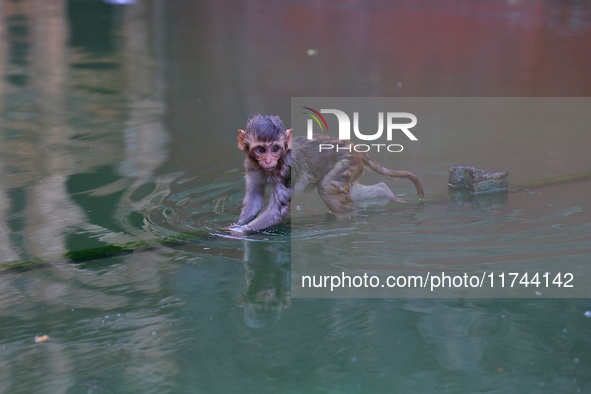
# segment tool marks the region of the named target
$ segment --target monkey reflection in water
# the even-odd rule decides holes
[[[246,280],[247,286],[246,293],[238,298],[237,304],[244,309],[244,323],[251,328],[260,328],[273,325],[281,318],[282,310],[291,306],[290,280],[291,244],[290,239],[276,242],[261,242],[244,240],[244,261],[246,272]]]
[[[414,183],[419,198],[424,199],[423,187],[415,174],[405,171],[386,169],[365,153],[347,149],[341,149],[319,152],[320,144],[332,144],[342,148],[354,144],[350,141],[340,140],[324,135],[319,135],[311,140],[301,137],[292,137],[292,129],[286,130],[280,118],[272,115],[257,115],[248,121],[245,130],[238,130],[238,146],[246,155],[244,162],[246,173],[246,189],[239,221],[228,228],[232,233],[246,235],[265,229],[282,221],[288,213],[293,192],[307,191],[316,187],[321,198],[328,208],[339,218],[350,218],[355,211],[355,201],[372,198],[385,197],[392,201],[401,202],[383,182],[370,186],[361,185],[356,182],[362,174],[365,165],[380,174],[395,178],[407,178]],[[271,186],[272,192],[266,208],[259,214],[264,205],[266,184]],[[292,180],[292,169],[295,176]]]

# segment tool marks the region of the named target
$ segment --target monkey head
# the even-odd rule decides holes
[[[238,130],[238,147],[245,152],[248,157],[259,165],[259,167],[268,172],[272,171],[277,167],[280,162],[291,149],[292,133],[291,129],[286,130],[281,120],[278,116],[259,114],[250,119],[247,124],[245,130]]]

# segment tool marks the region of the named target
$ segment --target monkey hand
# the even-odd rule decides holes
[[[233,235],[241,236],[248,235],[254,233],[253,229],[247,224],[245,224],[241,222],[237,222],[223,229],[230,231],[229,232]]]

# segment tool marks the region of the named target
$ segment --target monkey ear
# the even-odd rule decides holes
[[[287,150],[291,150],[292,142],[292,129],[289,129],[285,131],[285,145]]]
[[[246,142],[245,137],[246,133],[244,130],[240,129],[238,131],[238,139],[237,137],[238,144],[238,148],[243,151],[244,151],[246,146]]]

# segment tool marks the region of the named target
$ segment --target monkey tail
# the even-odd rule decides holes
[[[394,170],[386,168],[381,165],[367,154],[363,154],[362,156],[364,164],[370,167],[374,171],[380,174],[391,177],[396,178],[405,178],[411,180],[415,186],[418,195],[420,199],[425,199],[423,187],[416,175],[410,172],[401,170]]]

